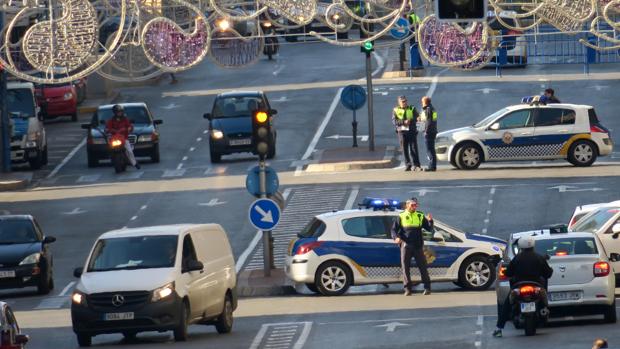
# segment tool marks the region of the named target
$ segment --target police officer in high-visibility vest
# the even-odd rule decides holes
[[[437,129],[437,114],[431,102],[431,98],[427,96],[424,96],[421,101],[422,105],[422,111],[420,114],[420,121],[424,126],[427,154],[429,161],[429,165],[424,171],[436,171],[436,167],[437,157],[435,149],[435,141],[438,130]]]
[[[407,105],[407,100],[405,96],[398,96],[398,105],[393,110],[392,121],[398,135],[406,166],[405,171],[411,171],[413,161],[414,171],[421,170],[418,153],[416,120],[417,120],[419,116],[415,107]]]
[[[429,231],[433,231],[433,221],[431,213],[425,216],[423,212],[417,211],[418,203],[417,198],[412,198],[406,201],[406,208],[393,223],[391,235],[395,242],[400,245],[401,257],[401,262],[404,290],[404,295],[408,296],[412,294],[412,284],[410,275],[411,257],[415,258],[416,264],[419,269],[422,281],[424,285],[424,295],[429,295],[431,292],[431,283],[427,268],[427,263],[423,248],[424,244],[422,229]]]

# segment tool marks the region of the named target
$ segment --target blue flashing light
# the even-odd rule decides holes
[[[402,207],[401,201],[392,199],[372,198],[366,197],[359,206],[362,208],[377,210],[394,210]]]

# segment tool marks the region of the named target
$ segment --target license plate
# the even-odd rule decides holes
[[[581,292],[575,291],[573,292],[554,292],[549,294],[549,298],[552,302],[553,301],[578,300],[581,299]]]
[[[534,302],[531,302],[527,303],[522,303],[520,304],[521,312],[524,313],[528,313],[535,312],[536,310],[536,303]]]
[[[0,278],[14,278],[16,276],[15,271],[11,270],[9,271],[0,271]]]
[[[229,143],[231,146],[244,145],[250,145],[251,143],[251,139],[237,139],[233,140],[230,140]]]
[[[126,320],[130,320],[134,319],[134,313],[132,312],[126,312],[122,313],[107,313],[103,316],[105,321]]]

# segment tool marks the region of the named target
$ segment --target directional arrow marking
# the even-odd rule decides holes
[[[420,189],[416,190],[410,191],[410,193],[418,193],[419,196],[425,196],[426,193],[438,192],[436,190],[424,189]]]
[[[202,206],[206,206],[213,207],[214,206],[226,204],[228,202],[220,202],[218,198],[214,198],[216,199],[211,199],[209,202],[205,203],[199,203],[198,205]]]
[[[373,326],[376,327],[384,327],[386,328],[386,332],[394,332],[397,327],[404,326],[411,326],[411,325],[398,322],[389,322],[391,323],[386,323],[388,324]]]
[[[86,210],[80,210],[80,208],[75,208],[75,209],[69,212],[64,212],[61,214],[70,215],[74,215],[81,214],[87,212]]]
[[[597,90],[597,91],[601,91],[602,89],[609,88],[609,86],[603,85],[593,85],[595,86],[591,86],[587,88],[593,88]]]
[[[255,205],[255,210],[262,216],[261,221],[264,222],[270,223],[274,223],[273,216],[271,210],[270,210],[266,212],[258,205]]]
[[[285,96],[283,96],[277,99],[272,99],[271,102],[284,102],[291,101]]]
[[[330,139],[334,139],[337,140],[342,138],[343,139],[352,139],[353,137],[354,136],[346,135],[331,135],[333,136],[328,136],[324,138]],[[358,135],[357,138],[364,142],[368,141],[369,136],[367,135]]]
[[[484,88],[482,89],[478,89],[475,91],[479,91],[484,93],[482,94],[489,94],[490,92],[499,91],[498,89],[488,88]]]
[[[549,189],[556,189],[560,192],[566,192],[568,188],[569,189],[573,189],[578,188],[573,186],[560,185],[558,186],[557,186],[546,188]]]
[[[557,189],[559,193],[566,192],[576,192],[591,191],[595,192],[604,190],[601,188],[581,188],[581,189],[577,187],[564,185],[558,185],[560,186],[556,186],[547,188],[548,189]]]
[[[163,109],[170,110],[175,108],[179,106],[174,103],[170,103],[169,105],[161,107]]]

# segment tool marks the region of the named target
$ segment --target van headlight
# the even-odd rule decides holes
[[[77,291],[76,291],[72,294],[71,298],[73,303],[77,305],[86,305],[86,296],[84,293]]]
[[[174,282],[165,285],[161,287],[156,289],[153,291],[151,300],[152,302],[156,302],[158,301],[166,298],[173,294],[175,289],[174,286]]]
[[[212,135],[213,139],[222,139],[224,136],[223,132],[221,130],[213,129],[212,131]]]
[[[20,265],[36,264],[39,262],[40,258],[40,253],[33,253],[22,260],[19,264]]]

